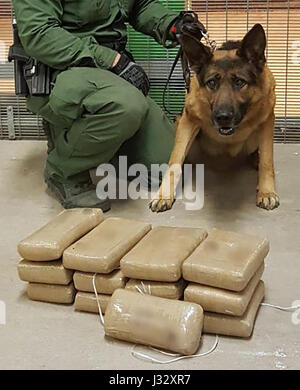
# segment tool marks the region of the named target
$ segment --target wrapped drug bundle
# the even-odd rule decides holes
[[[113,337],[118,339],[140,344],[153,346],[185,355],[193,355],[198,349],[201,337],[203,325],[203,311],[201,307],[196,304],[172,299],[168,299],[136,293],[125,289],[122,290],[118,289],[113,294],[106,309],[104,327],[106,336]]]
[[[264,260],[269,250],[269,241],[254,236],[213,229],[208,235],[207,239],[187,258],[183,265],[183,277],[190,282],[184,293],[184,300],[197,303],[202,306],[204,313],[204,332],[221,334],[230,336],[245,337],[250,337],[253,331],[256,315],[264,295],[264,284],[260,280],[264,271]]]
[[[125,287],[127,279],[119,269],[121,258],[141,239],[151,230],[151,225],[143,222],[120,218],[108,218],[100,225],[64,251],[63,258],[63,263],[65,267],[76,271],[74,274],[74,282],[77,292],[75,300],[75,310],[96,313],[98,312],[98,305],[94,291],[93,280],[95,274],[95,287],[98,294],[98,298],[102,312],[104,313],[111,295],[116,289]]]
[[[130,251],[123,257],[120,263],[122,272],[126,277],[139,280],[163,282],[178,282],[182,277],[182,264],[201,242],[205,239],[207,235],[206,231],[200,228],[182,228],[174,227],[160,226],[154,228]]]
[[[69,304],[74,302],[75,290],[73,283],[73,271],[65,269],[62,263],[61,256],[66,248],[87,233],[96,226],[100,224],[103,218],[103,212],[99,209],[70,209],[62,212],[41,228],[19,243],[18,248],[19,254],[25,259],[20,261],[18,268],[19,277],[23,281],[28,282],[27,289],[27,294],[30,299],[47,302]]]

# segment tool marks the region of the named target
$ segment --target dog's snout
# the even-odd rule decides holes
[[[232,107],[230,106],[225,105],[218,107],[214,112],[214,121],[221,125],[226,125],[231,123],[234,117],[234,111]]]
[[[232,120],[233,118],[233,114],[232,112],[228,112],[222,111],[223,112],[219,112],[216,114],[216,118],[218,122],[227,122]]]

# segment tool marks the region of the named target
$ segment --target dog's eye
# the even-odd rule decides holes
[[[211,89],[214,90],[217,88],[217,83],[215,79],[210,79],[212,80],[207,81],[206,85]]]
[[[247,84],[248,83],[244,80],[239,78],[236,78],[232,81],[234,82],[234,86],[238,88],[241,88]]]

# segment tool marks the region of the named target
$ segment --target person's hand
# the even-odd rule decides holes
[[[177,42],[180,43],[180,37],[183,32],[186,31],[190,32],[192,34],[197,34],[200,30],[204,33],[208,32],[207,31],[203,24],[199,21],[197,16],[194,12],[190,11],[182,11],[174,21],[170,29],[169,33],[169,37],[173,42]]]
[[[133,85],[137,88],[146,96],[148,95],[150,87],[150,83],[148,77],[143,68],[130,59],[125,53],[120,53],[122,54],[117,55],[113,64],[111,68],[111,71],[120,77],[127,81]]]

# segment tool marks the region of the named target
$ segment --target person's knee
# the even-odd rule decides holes
[[[148,105],[147,101],[143,95],[138,89],[132,88],[128,88],[120,93],[115,99],[115,103],[118,107],[117,109],[121,115],[121,121],[125,124],[127,129],[130,134],[128,134],[129,136],[134,134],[140,128],[148,110]]]
[[[78,76],[74,70],[70,69],[61,73],[57,76],[56,82],[53,90],[50,96],[49,103],[51,108],[55,114],[68,118],[70,120],[74,120],[81,116],[84,110],[81,104],[83,100],[88,94],[92,93],[96,90],[96,86],[92,84],[87,82],[87,80],[82,77],[76,77]]]

